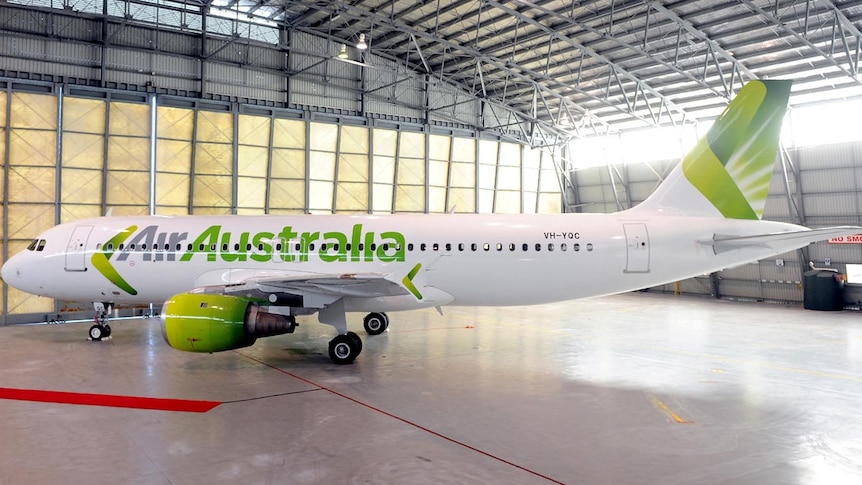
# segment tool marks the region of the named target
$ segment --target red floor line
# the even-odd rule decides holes
[[[379,408],[351,397],[290,372],[248,355],[234,351],[248,359],[263,365],[284,374],[306,383],[317,387],[332,394],[391,418],[447,441],[528,473],[556,484],[564,485],[564,482],[555,479],[482,450],[463,442],[440,433],[414,422],[398,416]]]
[[[205,413],[220,405],[222,402],[127,396],[111,395],[23,389],[0,388],[0,399],[64,404],[98,406],[180,412]]]

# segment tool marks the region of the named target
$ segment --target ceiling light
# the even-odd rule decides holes
[[[337,56],[340,59],[348,59],[349,55],[348,54],[347,49],[345,44],[341,44],[340,50]]]
[[[368,44],[366,42],[366,37],[364,33],[360,33],[359,35],[359,39],[356,45],[356,48],[360,50],[364,50],[368,48]]]

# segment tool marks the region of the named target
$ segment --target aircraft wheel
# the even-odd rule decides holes
[[[112,331],[110,325],[106,324],[104,325],[103,326],[103,334],[102,338],[106,338],[111,336]]]
[[[389,325],[389,320],[387,315],[384,313],[371,312],[364,317],[363,324],[366,332],[370,335],[377,335],[381,334],[387,330]]]
[[[357,335],[355,338],[348,334],[343,335],[339,335],[330,341],[329,346],[329,355],[332,361],[336,364],[343,365],[352,363],[361,351],[361,343]],[[360,343],[357,345],[357,340]]]
[[[99,341],[103,338],[106,337],[105,332],[103,327],[99,325],[92,325],[89,330],[89,336],[91,340],[95,341]]]
[[[351,338],[354,342],[358,350],[357,351],[357,355],[362,352],[363,347],[363,343],[360,337],[355,333],[351,331],[348,331],[346,335]]]

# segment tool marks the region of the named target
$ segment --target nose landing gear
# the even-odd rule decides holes
[[[109,312],[113,309],[113,305],[110,303],[94,302],[95,315],[94,320],[94,325],[91,326],[88,332],[89,339],[93,341],[98,341],[110,337],[111,333],[111,328],[108,322],[108,318]]]

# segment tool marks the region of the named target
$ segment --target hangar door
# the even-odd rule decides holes
[[[649,239],[646,224],[640,223],[628,223],[623,224],[626,240],[626,251],[627,257],[625,273],[646,273],[650,271],[649,266],[650,260]]]
[[[86,271],[86,250],[88,238],[94,226],[78,226],[74,229],[67,246],[65,266],[66,271]]]

